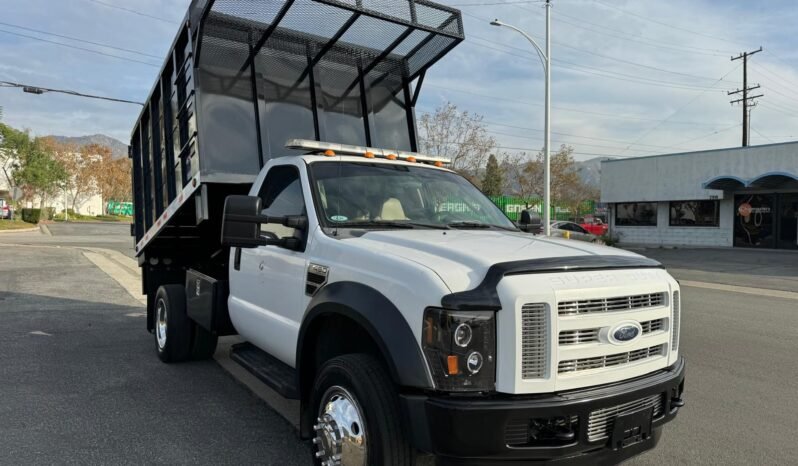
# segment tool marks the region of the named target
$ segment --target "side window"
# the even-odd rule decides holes
[[[578,233],[586,234],[589,232],[579,225],[576,224],[572,224],[572,230]]]
[[[262,200],[262,214],[270,216],[286,216],[305,215],[305,204],[298,169],[293,166],[278,166],[270,169],[261,188],[259,195]],[[264,235],[278,239],[293,236],[297,233],[295,229],[276,224],[261,224],[261,231]]]

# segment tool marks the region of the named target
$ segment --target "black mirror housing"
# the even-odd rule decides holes
[[[261,209],[261,197],[237,195],[231,195],[226,198],[224,207],[221,240],[222,244],[234,247],[248,248],[252,248],[262,245],[263,241],[260,237],[260,224],[256,222],[243,220],[242,219],[248,217],[256,218],[260,215]]]
[[[542,231],[542,220],[537,214],[533,214],[530,210],[525,210],[521,212],[520,217],[518,224],[519,228],[523,231],[535,234],[540,234]]]

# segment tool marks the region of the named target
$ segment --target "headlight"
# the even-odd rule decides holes
[[[496,338],[495,313],[491,311],[452,311],[441,309],[430,308],[425,311],[422,346],[433,376],[436,388],[445,391],[491,391],[495,389],[495,342]]]

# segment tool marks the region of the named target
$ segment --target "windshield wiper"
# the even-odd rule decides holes
[[[408,221],[391,221],[374,220],[370,221],[360,221],[338,222],[330,226],[336,227],[353,228],[384,227],[406,229],[420,228],[443,229],[449,229],[448,226],[437,224],[431,224]]]
[[[508,231],[515,231],[515,229],[498,225],[490,224],[483,223],[474,221],[461,221],[457,222],[452,222],[448,224],[448,227],[460,229],[483,229],[496,228]]]
[[[460,221],[456,222],[452,222],[447,224],[450,228],[464,228],[483,229],[487,229],[493,227],[493,225],[472,221]]]

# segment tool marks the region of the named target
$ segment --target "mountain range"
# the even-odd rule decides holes
[[[96,135],[91,135],[75,137],[59,136],[50,136],[58,141],[78,146],[83,146],[93,144],[101,145],[109,147],[111,150],[114,158],[124,158],[128,156],[128,145],[112,137],[101,134],[94,134]]]

